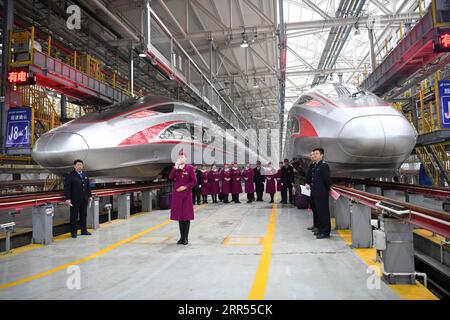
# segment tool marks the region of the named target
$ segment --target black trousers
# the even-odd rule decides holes
[[[239,201],[239,194],[232,194],[232,201],[234,201],[236,203],[240,202]]]
[[[192,194],[193,204],[200,204],[201,202],[201,195],[200,188],[192,188]]]
[[[322,196],[313,195],[311,198],[314,204],[317,214],[316,218],[317,220],[319,232],[325,235],[329,235],[331,231],[330,215],[329,210],[329,197],[328,195]]]
[[[224,192],[222,195],[222,199],[224,202],[225,203],[229,203],[228,198],[229,194],[227,193],[225,194]]]
[[[217,203],[217,194],[211,194],[211,195],[213,202],[213,203]]]
[[[78,214],[80,218],[80,226],[81,232],[83,232],[87,231],[86,225],[87,213],[87,208],[88,202],[86,201],[82,201],[80,202],[76,202],[72,203],[72,207],[70,207],[70,229],[72,234],[76,234],[78,229],[77,222],[78,218]]]
[[[292,184],[291,185],[287,185],[283,184],[282,187],[281,195],[282,199],[282,203],[287,203],[287,195],[289,195],[289,203],[293,203],[293,199]]]
[[[270,193],[271,201],[272,203],[274,201],[274,197],[275,193]]]
[[[207,197],[209,196],[205,195],[202,195],[203,204],[204,203],[209,203],[207,201]]]
[[[253,202],[255,199],[255,197],[254,192],[250,192],[252,193],[247,193],[247,199],[249,202]]]
[[[317,215],[317,211],[315,207],[314,203],[312,199],[312,197],[309,198],[309,204],[310,202],[311,209],[313,213],[313,225],[315,228],[319,228]]]
[[[262,184],[256,184],[256,190],[257,200],[263,200],[264,184],[260,183]]]

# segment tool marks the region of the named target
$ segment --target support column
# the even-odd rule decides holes
[[[32,211],[32,240],[34,244],[51,244],[53,237],[53,223],[54,209],[53,205],[43,205],[45,206],[34,207]]]
[[[373,72],[376,67],[376,58],[374,48],[374,39],[373,30],[374,29],[370,28],[368,30],[370,49],[370,56],[371,68],[371,72]]]
[[[372,238],[371,215],[371,208],[367,206],[357,203],[351,203],[351,220],[352,242],[352,248],[370,248],[372,245]]]
[[[122,194],[118,196],[118,218],[121,219],[128,219],[130,216],[130,194]]]
[[[143,191],[142,194],[142,211],[144,212],[148,212],[152,211],[152,205],[153,195],[151,190],[147,190],[149,191]]]
[[[340,196],[336,202],[335,209],[335,216],[336,228],[337,230],[342,229],[349,229],[350,227],[350,208],[349,201],[346,197]]]
[[[91,202],[87,212],[87,228],[94,229],[98,229],[99,227],[99,206],[100,200],[98,197],[94,197]]]
[[[6,131],[6,122],[7,112],[9,108],[9,85],[7,80],[7,76],[8,70],[10,53],[9,50],[9,32],[13,30],[14,14],[14,0],[3,0],[3,15],[2,38],[2,59],[1,78],[0,107],[0,154],[5,152],[5,144],[4,146]]]
[[[384,272],[383,278],[390,284],[415,284],[415,278],[414,252],[413,241],[413,228],[411,224],[403,222],[395,218],[392,218],[381,215],[380,218],[382,229],[385,234],[386,244],[386,248],[383,252],[382,257]]]
[[[61,118],[63,121],[67,119],[67,99],[65,95],[63,94],[61,94],[60,105],[60,110]]]
[[[131,96],[134,96],[134,59],[133,50],[133,46],[130,46],[129,51],[129,74],[130,90]]]

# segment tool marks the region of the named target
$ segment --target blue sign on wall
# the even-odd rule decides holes
[[[30,147],[31,127],[31,107],[22,107],[20,108],[12,108],[8,110],[7,124],[6,147]]]
[[[441,127],[444,128],[450,128],[450,80],[439,80],[438,83],[439,91],[440,105],[441,123]]]

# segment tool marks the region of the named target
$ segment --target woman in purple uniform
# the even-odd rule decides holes
[[[188,245],[188,237],[190,224],[190,220],[194,220],[194,213],[191,189],[197,184],[197,179],[193,167],[190,165],[185,163],[186,157],[182,150],[180,151],[178,159],[171,171],[169,175],[169,179],[174,181],[172,193],[171,212],[170,219],[172,220],[179,221],[180,234],[181,236],[177,244],[181,244]]]
[[[220,178],[219,173],[215,164],[214,164],[209,172],[208,177],[210,188],[210,192],[213,202],[213,203],[217,203],[217,195],[220,192],[219,179]]]
[[[272,162],[268,162],[268,167],[264,169],[264,174],[266,178],[266,193],[270,194],[271,199],[270,203],[274,203],[274,195],[276,191],[276,185],[275,181],[276,177],[276,172],[275,168],[272,167]]]

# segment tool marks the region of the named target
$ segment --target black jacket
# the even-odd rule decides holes
[[[261,170],[262,168],[261,166],[259,171],[258,168],[254,168],[254,175],[253,180],[255,184],[263,184],[265,180],[265,176],[261,174]]]
[[[327,163],[323,161],[319,161],[315,166],[312,172],[311,185],[311,193],[313,197],[328,197],[331,185],[330,176],[330,171],[329,167]]]
[[[66,200],[71,200],[72,203],[75,203],[84,201],[88,201],[88,198],[91,197],[91,190],[89,184],[89,180],[83,171],[82,174],[82,178],[80,178],[79,174],[74,170],[66,176],[64,184],[64,192]]]
[[[201,170],[197,169],[196,168],[195,172],[197,180],[197,183],[195,187],[193,188],[195,189],[199,189],[202,183],[202,174]]]
[[[282,184],[291,185],[294,181],[294,170],[292,166],[290,165],[286,166],[282,166],[281,171],[281,180]]]
[[[306,184],[312,185],[311,184],[312,174],[315,164],[315,162],[311,162],[311,164],[309,166],[308,170],[306,174]]]

